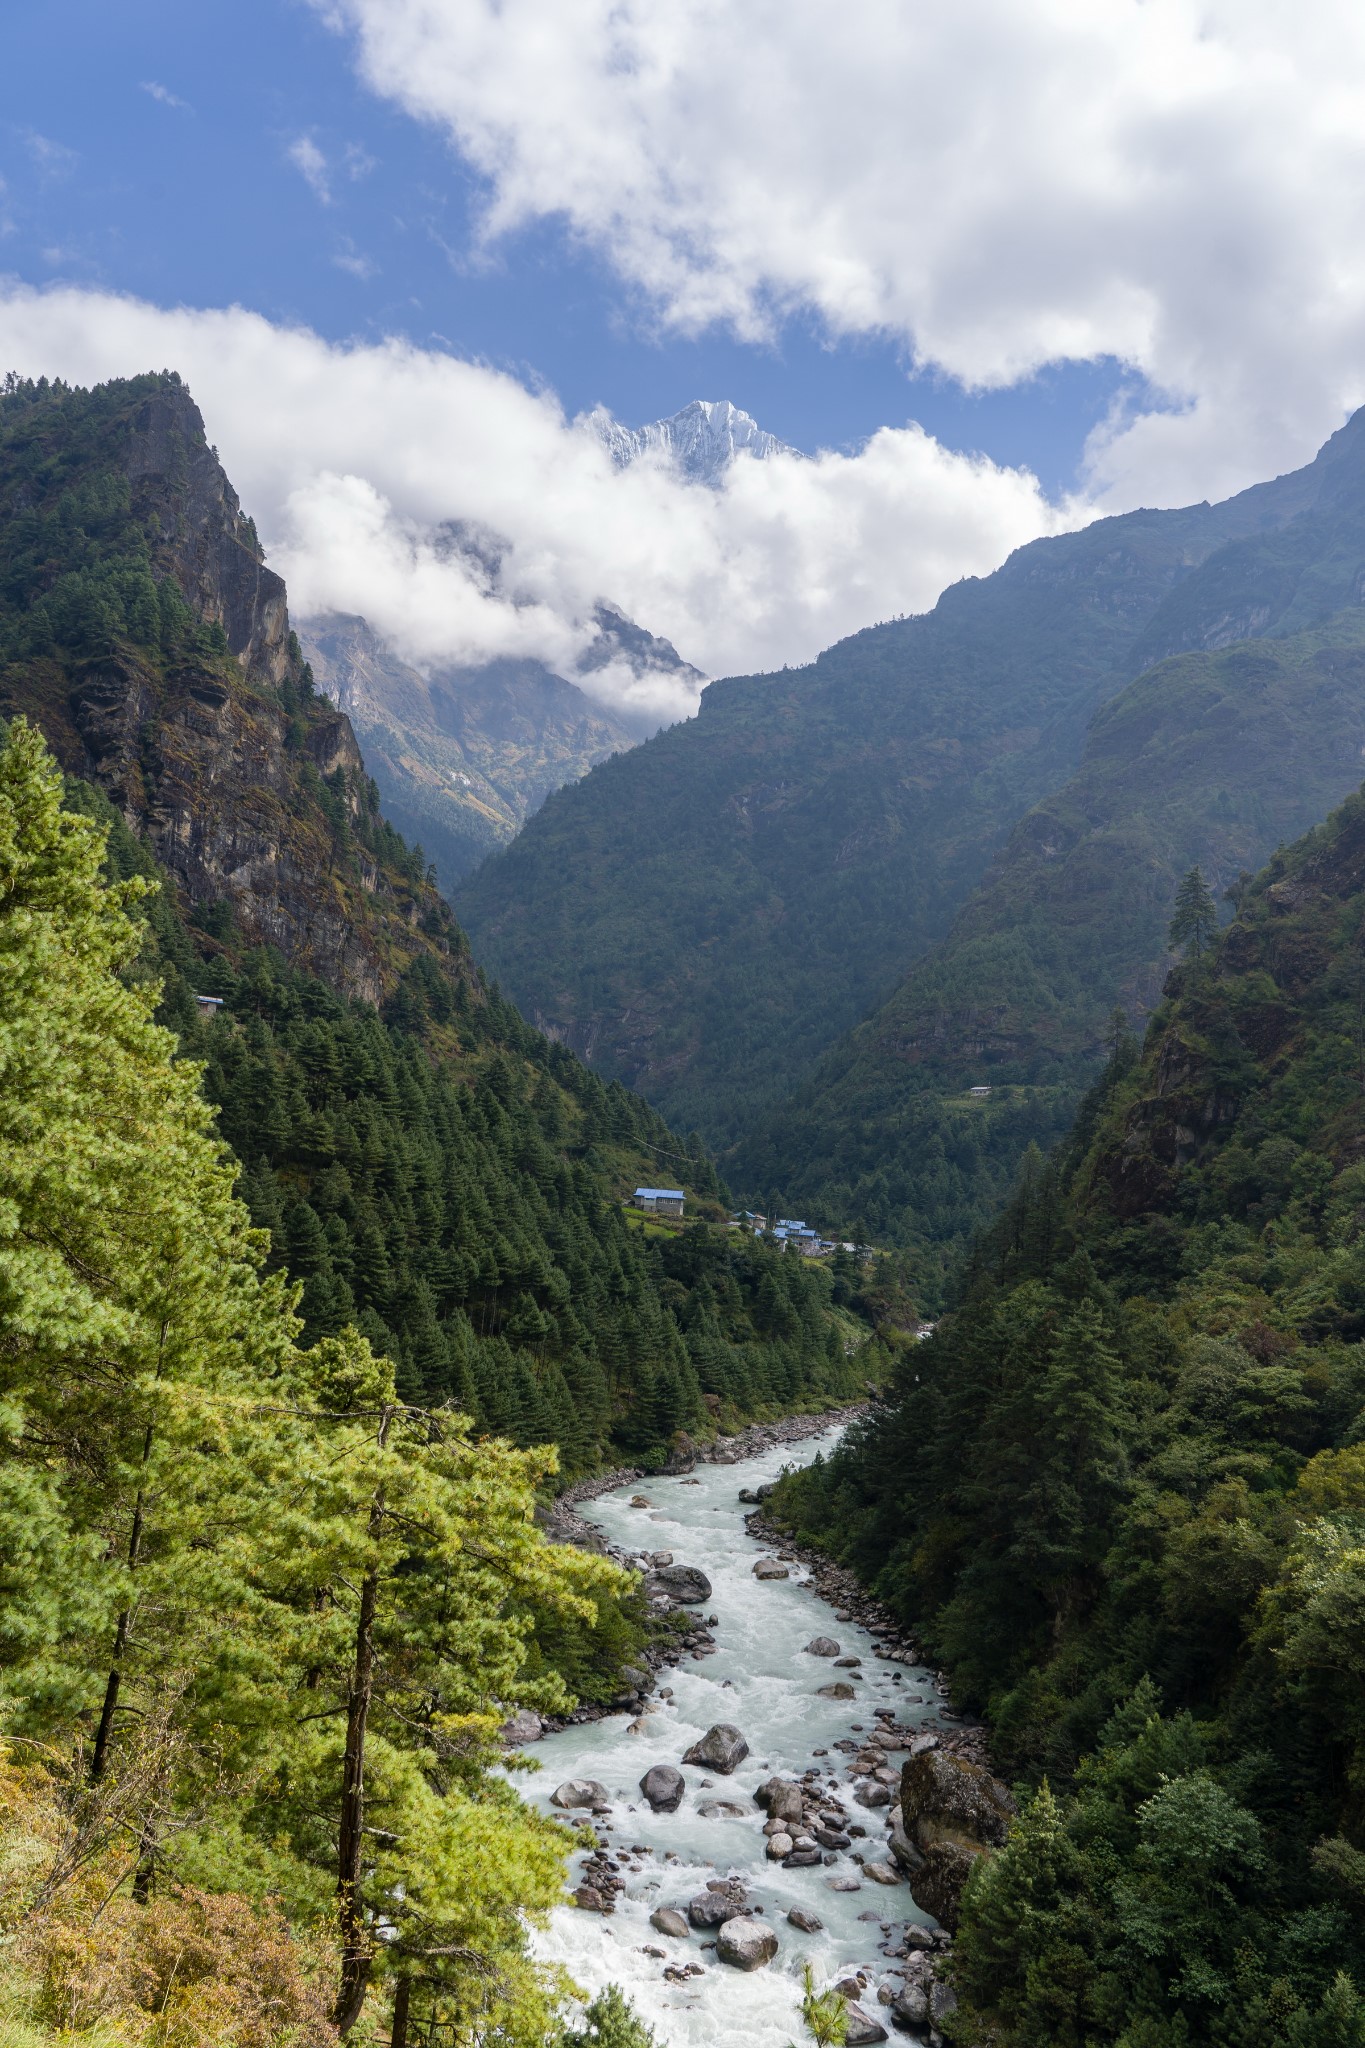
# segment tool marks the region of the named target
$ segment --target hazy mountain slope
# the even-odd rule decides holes
[[[1359,419],[1309,468],[1217,506],[1134,513],[1019,549],[996,574],[950,588],[930,614],[867,629],[798,671],[712,683],[698,715],[552,798],[513,844],[460,889],[456,902],[480,957],[545,1028],[715,1142],[731,1143],[807,1075],[823,1051],[887,995],[909,962],[940,938],[1015,820],[1075,768],[1091,712],[1130,680],[1137,647],[1200,564],[1225,545],[1277,529],[1330,496],[1359,466]]]
[[[781,1192],[829,1219],[857,1219],[870,1235],[920,1246],[928,1285],[1009,1190],[1024,1146],[1059,1137],[1102,1053],[1115,1004],[1139,1020],[1156,1004],[1167,962],[1165,934],[1178,877],[1197,861],[1216,890],[1261,864],[1279,841],[1296,836],[1358,784],[1365,761],[1365,611],[1352,607],[1313,632],[1176,657],[1145,674],[1095,715],[1078,772],[1021,820],[989,875],[960,912],[947,940],[916,964],[886,1003],[842,1042],[742,1147],[729,1169],[742,1185]],[[967,1099],[969,1085],[985,1082],[995,1089],[988,1103]]]
[[[550,791],[637,740],[628,725],[577,687],[535,660],[504,660],[471,667],[442,669],[427,677],[399,659],[362,617],[334,614],[308,621],[300,638],[320,688],[350,715],[389,816],[406,835],[420,841],[447,891],[492,848],[509,840]]]

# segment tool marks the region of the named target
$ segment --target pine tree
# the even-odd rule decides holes
[[[1218,923],[1216,905],[1199,867],[1195,865],[1183,878],[1177,892],[1167,938],[1168,947],[1177,951],[1183,949],[1197,962],[1216,936]]]

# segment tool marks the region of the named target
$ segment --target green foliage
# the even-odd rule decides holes
[[[1195,865],[1184,876],[1177,891],[1171,920],[1167,935],[1167,943],[1174,952],[1184,950],[1197,962],[1211,943],[1217,931],[1217,912],[1214,900],[1199,866]]]
[[[811,1965],[807,1962],[803,1967],[802,2019],[807,2031],[820,2048],[841,2048],[846,2039],[848,2022],[847,2006],[841,1994],[832,1988],[822,1992],[817,1990]]]
[[[582,2026],[564,2029],[558,2048],[657,2048],[657,2037],[640,2019],[619,1987],[613,1984],[606,1987],[584,2010]]]
[[[1357,2041],[1362,2032],[1365,1724],[1365,1233],[1362,932],[1365,928],[1365,799],[1357,796],[1238,891],[1236,918],[1201,960],[1176,971],[1139,1060],[1121,1042],[1068,1140],[1050,1159],[1026,1158],[1017,1194],[959,1272],[951,1314],[898,1366],[889,1401],[829,1459],[781,1484],[774,1511],[857,1567],[951,1669],[957,1699],[990,1715],[1001,1765],[1033,1791],[1009,1845],[972,1878],[956,1950],[962,2036],[1019,2044],[1203,2044]]]
[[[1352,789],[1358,763],[1353,739],[1365,694],[1365,622],[1356,606],[1309,632],[1168,660],[1128,685],[1094,716],[1078,768],[1015,826],[997,863],[959,913],[946,940],[912,965],[891,997],[822,1061],[814,1076],[750,1131],[726,1170],[737,1185],[760,1188],[776,1177],[802,1213],[859,1224],[878,1242],[908,1247],[922,1300],[936,1308],[949,1267],[1007,1198],[1028,1145],[1049,1149],[1063,1138],[1114,1037],[1114,1003],[1142,1015],[1158,1000],[1172,901],[1194,863],[1228,883],[1310,826]],[[1206,947],[1217,920],[1207,891],[1190,907],[1199,927],[1172,943]],[[979,1081],[993,1084],[989,1101],[968,1101],[965,1090]]]
[[[62,805],[62,781],[36,733],[20,721],[0,746],[0,1520],[6,1571],[0,1644],[9,1728],[51,1761],[67,1821],[28,1888],[20,1918],[50,1913],[92,1858],[120,1845],[134,1905],[151,1899],[163,1873],[284,1902],[295,1921],[340,1933],[337,2021],[353,2024],[372,1976],[394,1965],[471,2040],[541,2041],[554,1988],[527,1959],[523,1923],[561,1898],[567,1836],[523,1807],[495,1762],[499,1721],[518,1699],[562,1709],[569,1697],[557,1672],[526,1670],[538,1614],[593,1628],[626,1584],[607,1561],[543,1542],[532,1511],[554,1456],[472,1436],[464,1417],[399,1402],[390,1366],[352,1329],[301,1350],[293,1287],[261,1269],[267,1244],[232,1191],[235,1172],[191,1065],[152,1017],[157,991],[132,971],[145,933],[126,913],[146,884],[103,880],[104,833]]]

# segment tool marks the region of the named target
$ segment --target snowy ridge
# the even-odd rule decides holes
[[[589,423],[607,446],[617,466],[624,468],[651,450],[663,452],[687,480],[715,486],[737,458],[744,454],[763,461],[779,454],[800,458],[802,453],[761,428],[749,414],[725,400],[713,401],[695,400],[670,417],[634,429],[621,426],[603,407],[589,415]]]

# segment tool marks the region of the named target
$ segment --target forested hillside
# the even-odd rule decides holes
[[[868,628],[800,670],[712,683],[697,718],[606,764],[550,800],[506,851],[488,860],[455,899],[480,956],[525,1012],[611,1075],[641,1089],[672,1120],[728,1147],[809,1074],[824,1051],[889,994],[910,962],[938,941],[1020,816],[1075,771],[1091,714],[1162,653],[1313,623],[1358,596],[1350,581],[1363,558],[1352,526],[1365,452],[1365,421],[1356,419],[1304,470],[1217,506],[1132,514],[1021,548],[996,574],[950,588],[929,615]],[[1286,574],[1263,591],[1255,573],[1256,547],[1296,519],[1313,564],[1336,558],[1347,587]]]
[[[955,920],[948,938],[913,967],[889,1001],[828,1055],[809,1082],[769,1116],[729,1165],[741,1186],[782,1188],[785,1199],[830,1220],[849,1219],[865,1237],[912,1246],[925,1301],[935,1301],[946,1270],[1006,1197],[1028,1143],[1049,1147],[1066,1131],[1085,1086],[1102,1065],[1117,1006],[1139,1027],[1156,1003],[1166,963],[1166,929],[1178,878],[1196,863],[1219,894],[1310,825],[1358,783],[1365,744],[1365,610],[1353,605],[1316,630],[1175,657],[1150,670],[1095,715],[1077,773],[1021,819],[1000,857]],[[983,1082],[994,1090],[988,1102],[973,1101],[966,1091]],[[1365,561],[1365,526],[1356,537]]]
[[[1365,796],[1356,796],[1240,891],[1235,920],[1214,947],[1175,970],[1142,1049],[1123,1039],[1056,1158],[1030,1157],[1017,1193],[962,1272],[955,1310],[905,1362],[889,1402],[824,1465],[782,1487],[779,1513],[859,1569],[948,1665],[959,1704],[989,1711],[999,1764],[1033,1791],[1009,1846],[972,1878],[958,1942],[956,2039],[1067,2048],[1103,2044],[1355,2044],[1365,2032],[1365,1837],[1361,1619],[1365,1581]]]
[[[302,1281],[305,1335],[335,1335],[353,1320],[394,1363],[405,1398],[455,1404],[521,1445],[558,1441],[568,1475],[612,1457],[662,1463],[673,1435],[791,1406],[844,1398],[863,1382],[850,1350],[865,1333],[826,1275],[724,1226],[713,1167],[645,1105],[533,1031],[484,982],[421,860],[384,820],[346,719],[318,696],[289,631],[284,586],[269,572],[179,380],[165,375],[84,391],[17,385],[0,400],[0,513],[11,546],[0,618],[0,705],[28,713],[79,777],[70,798],[106,826],[117,873],[162,876],[141,967],[166,987],[160,1013],[203,1067],[222,1132],[245,1167],[239,1190],[271,1238],[269,1265]],[[720,1221],[673,1236],[633,1232],[619,1206],[623,1193],[666,1172]],[[222,1008],[205,1014],[194,995],[218,997]]]

